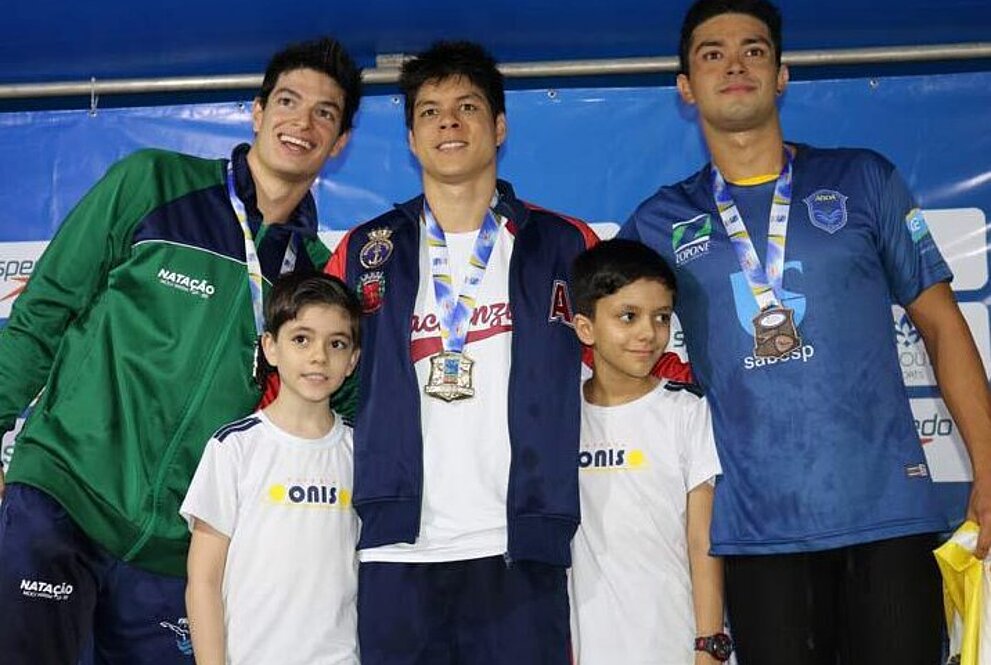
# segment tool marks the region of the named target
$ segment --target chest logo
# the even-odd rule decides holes
[[[708,254],[712,228],[712,219],[710,214],[701,214],[691,219],[674,223],[672,227],[672,248],[674,253],[676,265],[681,266]]]
[[[838,191],[832,190],[820,189],[803,199],[807,207],[810,221],[816,227],[831,234],[836,233],[846,225],[848,218],[846,202],[849,198]]]
[[[373,271],[362,275],[359,280],[358,285],[358,296],[362,309],[362,313],[366,315],[374,313],[382,307],[383,301],[385,294],[385,277],[383,272],[379,271]]]
[[[367,269],[377,268],[383,265],[391,256],[394,247],[390,237],[392,233],[391,229],[387,228],[372,229],[368,233],[368,240],[361,249],[359,255],[359,260],[362,266]]]

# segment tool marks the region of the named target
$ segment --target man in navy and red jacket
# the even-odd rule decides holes
[[[358,406],[355,419],[355,507],[362,520],[358,609],[360,648],[365,665],[430,662],[546,664],[569,663],[569,626],[565,571],[570,562],[570,542],[579,520],[578,474],[580,345],[570,326],[572,313],[567,285],[573,259],[596,240],[585,224],[520,201],[509,184],[496,178],[496,154],[507,134],[502,77],[490,55],[472,43],[440,43],[404,65],[402,79],[410,147],[421,165],[424,194],[350,231],[326,268],[358,291],[363,307]]]

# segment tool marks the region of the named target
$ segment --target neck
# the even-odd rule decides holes
[[[276,399],[263,410],[266,415],[277,427],[294,436],[310,439],[318,439],[327,435],[333,427],[335,419],[328,402],[310,402],[303,400],[295,400],[286,396],[286,391],[282,391]]]
[[[727,181],[734,182],[766,175],[778,175],[783,165],[783,140],[779,123],[775,120],[772,125],[767,127],[734,132],[720,132],[707,127],[704,131],[707,144],[713,161]]]
[[[425,197],[438,224],[445,232],[458,233],[478,230],[481,226],[495,190],[495,174],[490,178],[478,179],[471,182],[451,184],[425,178],[423,184]]]
[[[248,164],[255,187],[257,207],[262,214],[264,224],[281,224],[286,222],[291,214],[306,194],[314,179],[295,181],[288,181],[271,172],[259,161],[253,147],[248,151],[247,158]]]
[[[632,377],[607,371],[601,372],[604,363],[597,363],[595,373],[583,386],[584,397],[589,403],[599,406],[616,406],[631,402],[651,392],[658,384],[660,380],[650,375],[643,377]]]

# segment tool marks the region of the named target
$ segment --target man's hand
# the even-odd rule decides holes
[[[0,466],[0,500],[2,500],[4,494],[5,484],[5,478],[3,469],[1,464]]]
[[[975,473],[967,510],[967,519],[977,523],[980,527],[977,543],[974,554],[978,559],[984,559],[991,546],[991,477],[986,473],[980,476]]]
[[[974,479],[966,516],[981,527],[975,555],[982,560],[991,546],[991,401],[986,374],[975,344],[948,284],[941,282],[923,291],[906,309],[913,322],[921,334],[934,368],[939,389],[967,449]]]

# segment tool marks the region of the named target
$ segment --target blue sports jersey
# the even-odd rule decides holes
[[[874,152],[851,149],[826,150],[797,145],[782,288],[784,305],[793,309],[803,345],[779,360],[754,357],[753,321],[758,309],[714,204],[708,166],[681,183],[663,188],[639,206],[619,235],[642,241],[660,252],[678,274],[677,308],[695,374],[711,403],[716,441],[725,473],[716,486],[712,535],[714,554],[763,554],[819,550],[948,528],[937,504],[903,383],[893,338],[892,301],[907,306],[928,286],[953,278],[908,190],[890,162]],[[759,186],[729,186],[762,262],[766,255],[768,219],[775,182]]]

